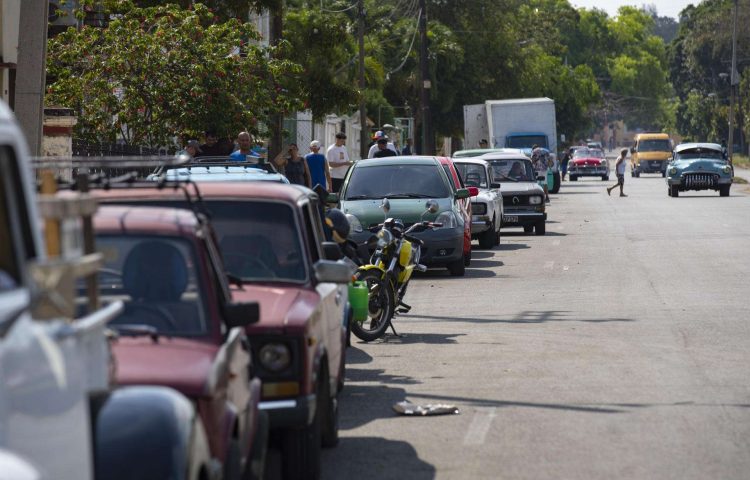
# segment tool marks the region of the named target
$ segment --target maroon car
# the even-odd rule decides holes
[[[472,239],[471,234],[472,210],[470,198],[458,199],[461,206],[461,210],[464,221],[464,244],[463,248],[464,258],[464,266],[470,265],[472,251],[471,244]],[[465,187],[460,175],[455,167],[451,158],[447,157],[438,157],[438,158],[453,186],[455,190],[466,188],[470,191],[470,197],[477,197],[479,191],[478,187]]]
[[[122,300],[125,305],[124,311],[109,324],[120,335],[113,344],[117,382],[121,385],[161,385],[175,388],[193,401],[202,420],[213,465],[206,478],[240,479],[262,477],[267,439],[267,420],[259,408],[261,381],[253,375],[253,364],[244,328],[258,319],[258,305],[254,302],[244,302],[232,298],[212,231],[193,211],[168,208],[109,206],[100,209],[94,220],[97,246],[104,256],[104,266],[99,273],[99,288],[103,301]]]
[[[347,287],[353,271],[347,264],[326,259],[326,248],[332,246],[339,253],[338,246],[326,244],[321,220],[319,198],[313,191],[303,187],[262,182],[198,182],[202,199],[200,203],[210,217],[229,276],[241,287],[232,289],[232,299],[241,302],[260,302],[261,319],[246,329],[252,346],[257,373],[263,382],[261,409],[270,414],[271,440],[280,447],[285,478],[319,478],[321,446],[335,446],[338,440],[338,410],[337,395],[344,382],[346,332],[351,316]],[[134,204],[186,206],[185,195],[180,190],[166,189],[126,189],[110,192],[101,201]]]

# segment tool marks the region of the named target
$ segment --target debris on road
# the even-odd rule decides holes
[[[403,401],[395,404],[392,407],[395,412],[401,415],[414,416],[428,416],[435,415],[458,414],[459,410],[455,405],[437,404],[417,405],[407,401]]]

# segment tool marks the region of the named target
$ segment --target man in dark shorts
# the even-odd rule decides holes
[[[620,192],[620,197],[626,197],[627,195],[623,193],[624,181],[626,166],[625,160],[629,151],[626,147],[621,150],[620,156],[618,156],[615,168],[616,168],[617,182],[616,184],[606,188],[608,195],[611,195],[611,191],[619,186]]]

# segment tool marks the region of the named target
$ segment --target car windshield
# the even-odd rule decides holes
[[[354,168],[346,186],[344,200],[379,199],[386,198],[446,198],[450,196],[450,192],[438,166],[427,164],[385,164],[364,167]]]
[[[539,146],[543,148],[548,148],[546,135],[515,135],[506,137],[506,147],[513,148],[531,148],[535,145]]]
[[[604,154],[602,150],[597,149],[583,148],[578,148],[573,154],[573,159],[582,158],[604,158]]]
[[[102,253],[104,262],[98,273],[98,284],[101,302],[105,304],[120,300],[124,303],[124,311],[109,323],[115,327],[124,325],[142,327],[160,334],[189,337],[204,336],[209,332],[194,248],[188,241],[177,237],[123,235],[101,235],[96,237],[97,249]],[[86,285],[81,279],[78,284],[80,306],[86,299]]]
[[[487,188],[489,186],[485,168],[483,165],[468,163],[455,162],[455,166],[460,173],[466,186],[470,186],[483,188]]]
[[[534,181],[535,177],[531,161],[527,159],[509,159],[505,160],[489,160],[493,174],[493,177],[501,182],[525,182]]]
[[[694,149],[684,150],[674,155],[675,160],[694,159],[706,159],[725,160],[722,152],[717,150],[696,148]]]
[[[671,145],[669,140],[663,139],[653,139],[649,140],[641,140],[638,145],[638,152],[671,152]]]
[[[282,282],[303,282],[307,279],[299,233],[292,208],[285,203],[269,201],[225,201],[204,199],[211,214],[211,221],[216,233],[227,271],[245,281]]]

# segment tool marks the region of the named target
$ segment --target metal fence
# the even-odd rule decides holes
[[[72,138],[72,157],[97,157],[101,158],[128,157],[152,157],[157,156],[172,157],[166,148],[153,148],[149,147],[120,144],[106,144],[92,143],[84,140]],[[144,177],[151,173],[155,169],[150,167],[141,167],[103,168],[91,168],[91,172],[101,173],[111,176],[117,176],[132,172],[137,172],[140,177]]]

